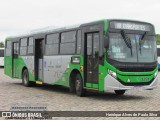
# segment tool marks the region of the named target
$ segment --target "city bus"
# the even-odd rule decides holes
[[[160,45],[157,45],[157,51],[158,63],[158,70],[160,70]]]
[[[3,67],[4,65],[4,48],[0,48],[0,67]]]
[[[85,94],[88,90],[102,92],[114,91],[116,95],[123,95],[128,90],[136,89],[149,90],[156,88],[157,84],[157,76],[158,72],[157,59],[157,51],[155,33],[154,27],[151,23],[129,20],[107,19],[97,21],[78,25],[40,31],[17,36],[11,36],[6,38],[5,43],[5,65],[4,70],[5,74],[13,78],[23,79],[22,80],[23,85],[28,87],[37,84],[41,84],[60,85],[69,88],[70,92],[77,94],[77,96],[85,96]]]

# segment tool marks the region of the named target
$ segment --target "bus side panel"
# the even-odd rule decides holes
[[[12,56],[5,56],[4,59],[4,73],[10,77],[12,77],[12,71],[13,73],[12,68]]]
[[[43,82],[49,84],[54,84],[68,86],[68,72],[69,64],[71,59],[71,55],[65,55],[63,56],[44,56],[43,69],[43,75],[44,77]]]
[[[61,69],[62,65],[61,67],[61,56],[44,56],[43,63],[43,82],[49,84],[54,84],[60,77],[61,75],[62,77]]]

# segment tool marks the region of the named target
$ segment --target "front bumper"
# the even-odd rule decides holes
[[[122,84],[117,80],[110,75],[109,74],[105,77],[104,84],[105,82],[104,87],[104,91],[113,90],[127,90],[136,89],[137,87],[144,90],[148,90],[153,89],[157,87],[158,79],[158,75],[156,76],[152,83],[148,85],[138,86],[126,86]]]

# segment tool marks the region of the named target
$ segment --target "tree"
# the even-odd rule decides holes
[[[160,45],[160,34],[158,34],[156,35],[157,45]]]
[[[4,48],[4,42],[0,42],[0,48]]]

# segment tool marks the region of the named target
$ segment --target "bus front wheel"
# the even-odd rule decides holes
[[[33,82],[29,81],[29,77],[27,69],[25,69],[22,74],[22,82],[24,86],[29,87],[33,85]]]
[[[115,90],[116,95],[123,95],[125,92],[125,90]]]
[[[77,96],[81,96],[79,97],[85,96],[85,89],[83,87],[83,82],[82,78],[80,74],[77,74],[75,78],[76,78],[75,83],[75,87]]]

